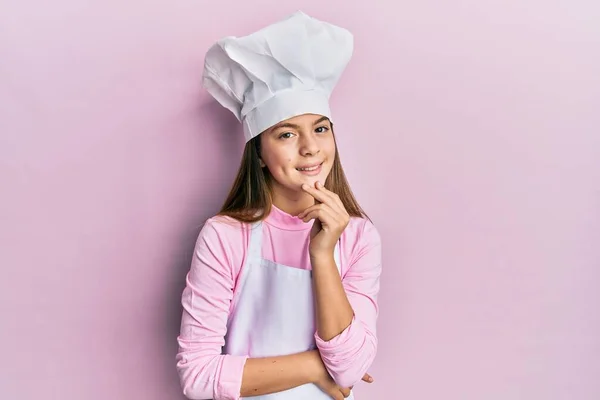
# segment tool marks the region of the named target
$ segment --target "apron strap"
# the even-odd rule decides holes
[[[336,245],[334,251],[334,258],[338,271],[340,274],[341,277],[341,264],[340,260],[341,256],[340,242],[339,239],[336,243]]]
[[[261,258],[262,248],[262,234],[263,232],[262,221],[259,221],[252,224],[250,233],[249,256],[248,258],[256,260]]]

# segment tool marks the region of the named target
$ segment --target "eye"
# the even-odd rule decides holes
[[[317,128],[314,130],[318,133],[324,133],[329,130],[329,128],[325,126],[322,126]]]
[[[279,139],[287,139],[292,137],[293,133],[289,132],[285,132],[278,136]],[[288,135],[290,136],[287,136]]]

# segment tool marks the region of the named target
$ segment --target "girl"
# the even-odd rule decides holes
[[[376,321],[378,312],[377,299],[381,269],[381,242],[377,230],[355,200],[344,175],[336,145],[328,102],[329,96],[351,56],[354,39],[348,31],[298,13],[243,38],[228,37],[218,42],[207,52],[203,84],[221,104],[231,110],[243,124],[246,144],[238,176],[219,214],[207,220],[198,237],[182,298],[183,309],[177,366],[184,394],[191,399],[235,399],[250,397],[258,399],[309,400],[353,398],[352,387],[360,380],[373,381],[366,372],[373,362],[377,350]]]

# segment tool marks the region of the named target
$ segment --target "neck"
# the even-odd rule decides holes
[[[295,216],[316,203],[313,197],[307,193],[300,191],[286,191],[279,188],[274,188],[273,193],[273,205],[274,205],[281,210],[291,215]]]

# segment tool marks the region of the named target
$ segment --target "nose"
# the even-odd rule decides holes
[[[316,139],[313,135],[303,135],[301,144],[300,151],[303,156],[313,156],[318,154],[320,150],[319,145]]]

